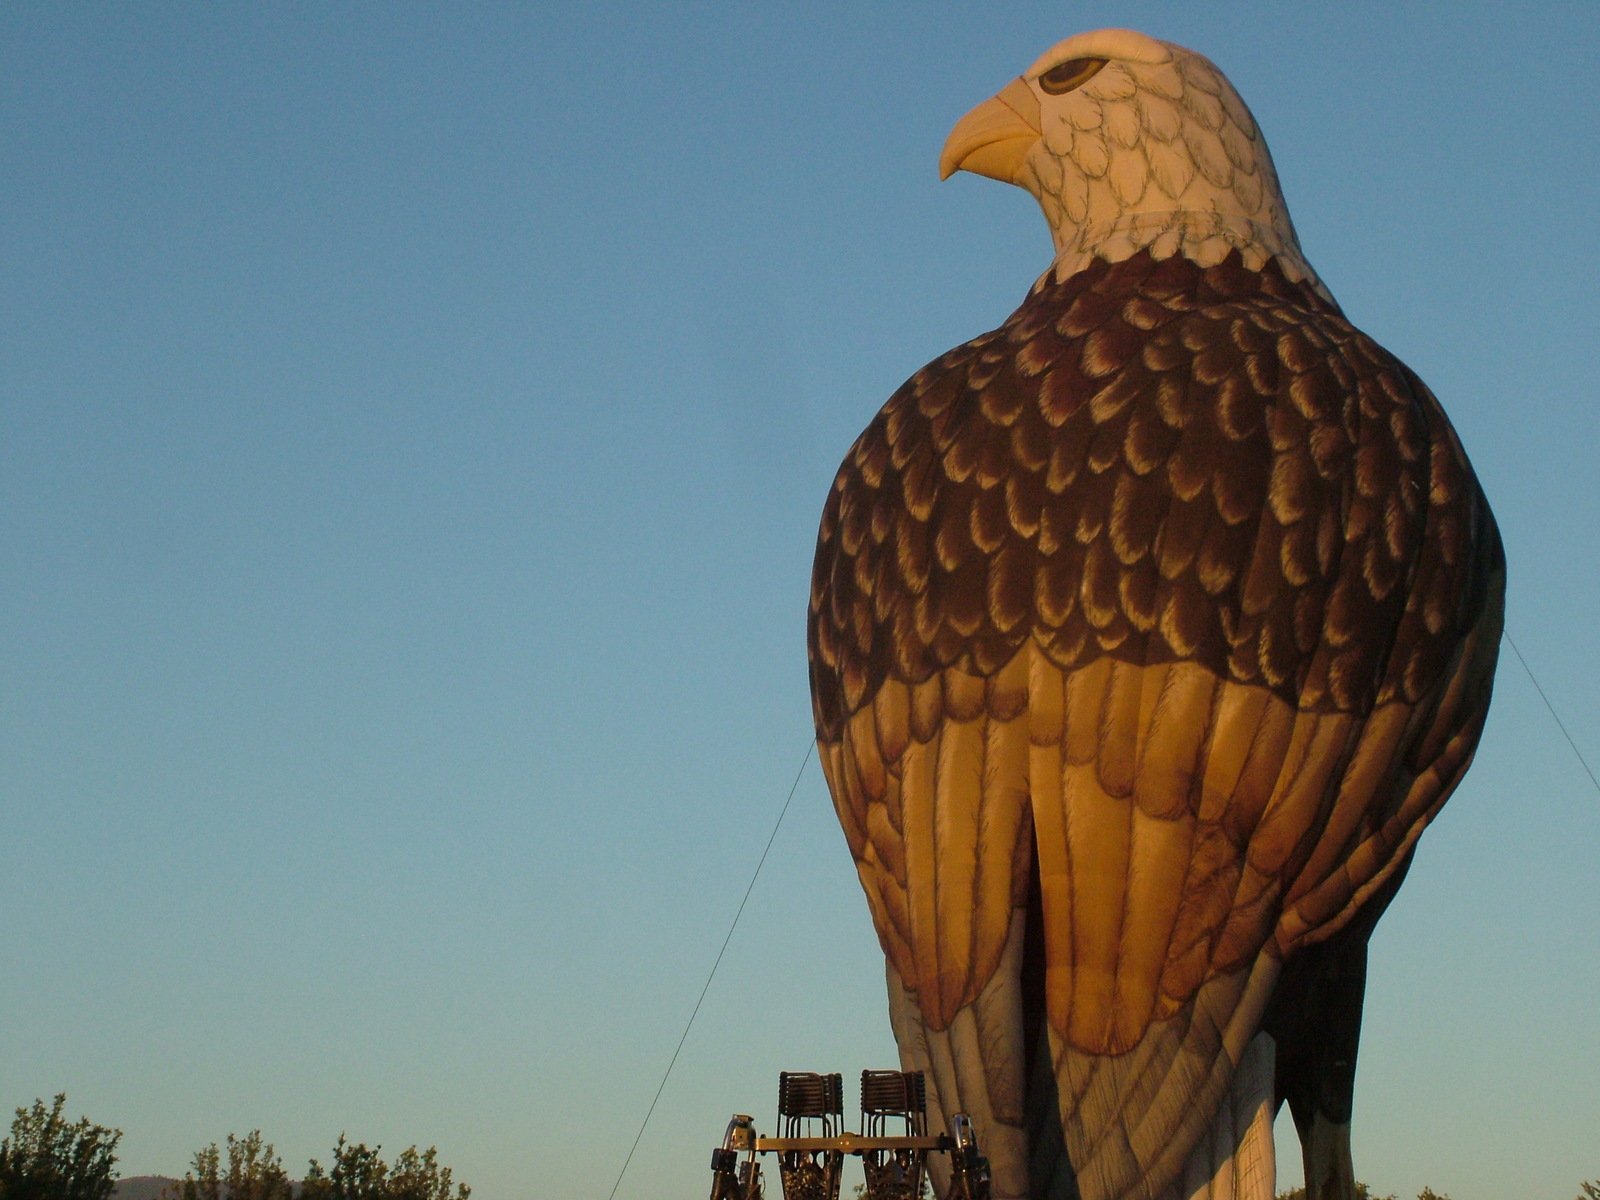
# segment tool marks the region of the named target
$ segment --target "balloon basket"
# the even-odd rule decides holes
[[[989,1168],[980,1151],[972,1124],[966,1114],[953,1114],[949,1132],[928,1133],[923,1073],[866,1069],[861,1076],[861,1131],[844,1129],[841,1075],[783,1071],[779,1081],[779,1120],[777,1136],[759,1135],[750,1115],[734,1114],[721,1145],[713,1151],[711,1200],[763,1200],[762,1155],[776,1155],[783,1200],[839,1200],[842,1167],[845,1156],[861,1157],[865,1176],[864,1200],[922,1200],[929,1154],[949,1155],[951,1182],[942,1200],[990,1200]]]

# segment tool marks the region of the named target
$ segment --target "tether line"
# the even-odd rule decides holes
[[[766,844],[758,860],[749,883],[734,915],[726,936],[712,965],[706,981],[694,1005],[684,1029],[607,1199],[614,1199],[687,1038],[722,960],[781,826],[805,769],[815,749],[815,742],[809,742],[806,751]]]
[[[1595,788],[1596,792],[1600,794],[1600,781],[1587,761],[1534,674],[1522,653],[1513,640],[1507,629],[1503,633],[1505,641],[1511,648],[1520,662],[1541,699]]]

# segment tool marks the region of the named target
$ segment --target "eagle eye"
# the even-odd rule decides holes
[[[1108,59],[1096,57],[1083,57],[1065,60],[1038,76],[1038,82],[1042,90],[1048,95],[1061,95],[1081,86],[1107,64]]]

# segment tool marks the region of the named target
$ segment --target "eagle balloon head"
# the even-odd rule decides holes
[[[1196,52],[1128,30],[1110,29],[1076,35],[1056,44],[995,96],[968,113],[951,132],[940,158],[941,179],[961,169],[1018,185],[1036,197],[1051,228],[1056,253],[1054,275],[1061,279],[1081,269],[1093,256],[1118,262],[1147,247],[1156,259],[1180,253],[1208,267],[1237,249],[1252,270],[1275,257],[1288,277],[1321,287],[1302,255],[1267,146],[1247,106],[1217,67]]]

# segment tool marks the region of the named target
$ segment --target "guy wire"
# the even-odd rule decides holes
[[[1541,699],[1595,788],[1596,792],[1600,794],[1600,781],[1587,761],[1534,674],[1522,653],[1513,640],[1509,630],[1504,630],[1503,635],[1506,642],[1511,648],[1526,672]]]
[[[684,1029],[607,1199],[614,1199],[677,1060],[726,951],[794,796],[806,766],[815,750],[815,741],[810,741],[767,842],[756,864],[749,883],[734,915],[728,931],[712,965],[704,986],[694,1005]]]

